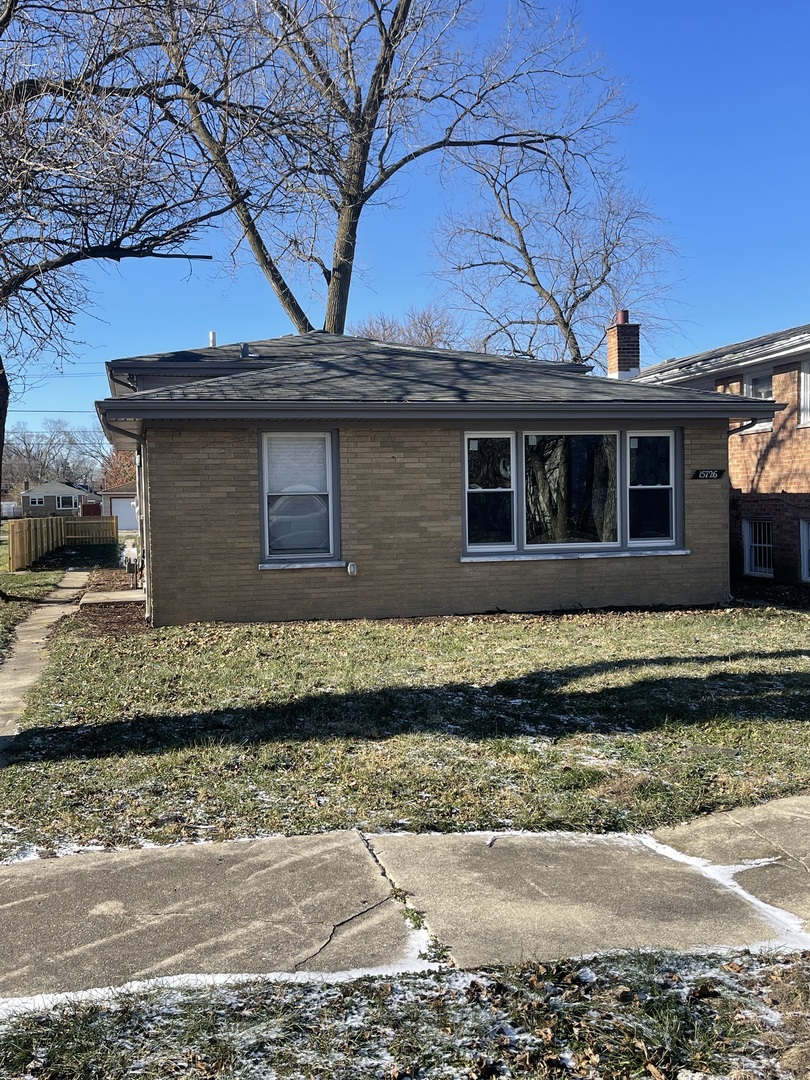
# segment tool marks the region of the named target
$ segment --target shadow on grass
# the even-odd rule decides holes
[[[214,744],[246,747],[271,743],[280,744],[314,740],[376,741],[413,733],[431,734],[472,741],[527,736],[555,739],[581,733],[621,735],[702,724],[717,725],[716,741],[733,749],[734,732],[723,731],[729,723],[808,722],[809,674],[724,673],[699,677],[649,677],[630,684],[585,691],[566,691],[565,686],[584,671],[578,667],[551,673],[537,673],[483,687],[454,683],[434,688],[386,688],[360,692],[311,694],[288,703],[269,702],[251,707],[194,712],[163,712],[100,724],[68,724],[57,727],[38,726],[24,730],[5,754],[9,765],[15,762],[116,757],[130,754],[149,755]],[[805,651],[785,651],[768,657],[808,656]],[[631,661],[618,665],[591,665],[586,671],[630,665]]]
[[[118,545],[113,543],[100,545],[78,545],[74,547],[60,547],[44,555],[31,569],[35,571],[40,570],[97,569],[114,569],[119,567],[119,552]]]

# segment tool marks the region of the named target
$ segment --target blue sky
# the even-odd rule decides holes
[[[613,74],[623,78],[637,112],[621,136],[631,183],[644,191],[681,252],[681,279],[673,310],[679,325],[658,340],[649,361],[691,353],[810,321],[810,87],[805,56],[810,35],[810,4],[803,0],[657,0],[579,0],[581,28]],[[202,264],[160,262],[92,269],[96,310],[80,318],[76,333],[86,344],[65,376],[50,379],[13,402],[9,420],[36,429],[45,416],[61,416],[76,427],[93,423],[93,401],[107,393],[102,363],[109,358],[208,345],[208,330],[216,330],[220,343],[270,337],[292,332],[268,287],[253,268],[244,268],[234,280]],[[382,310],[394,314],[429,301],[438,291],[431,233],[446,194],[428,177],[413,174],[400,184],[398,206],[368,215],[361,227],[361,271],[353,285],[350,319]],[[204,238],[195,250],[216,252],[215,244]]]

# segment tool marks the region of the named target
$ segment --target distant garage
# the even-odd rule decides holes
[[[138,531],[138,524],[135,509],[133,504],[136,496],[134,488],[126,488],[122,487],[102,490],[102,513],[106,516],[118,516],[118,531]]]

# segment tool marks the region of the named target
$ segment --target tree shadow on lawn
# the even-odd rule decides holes
[[[584,672],[621,667],[624,662],[535,673],[485,686],[454,684],[429,688],[394,687],[348,693],[317,693],[286,703],[268,702],[256,706],[195,712],[162,712],[97,724],[66,721],[63,725],[26,728],[6,751],[7,763],[156,754],[211,744],[242,746],[317,740],[378,741],[407,734],[429,734],[474,741],[532,736],[553,740],[580,733],[623,735],[698,725],[716,725],[716,742],[735,738],[723,729],[730,723],[807,722],[810,673],[723,673],[702,677],[647,677],[629,685],[570,692],[564,687]],[[763,654],[771,658],[809,655],[802,651]]]

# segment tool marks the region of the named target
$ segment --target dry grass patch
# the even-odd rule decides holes
[[[763,609],[550,616],[493,616],[391,621],[242,625],[205,624],[156,630],[145,628],[139,609],[85,609],[56,635],[52,663],[31,698],[14,755],[0,775],[0,851],[6,858],[31,848],[57,852],[78,845],[121,847],[277,833],[294,834],[348,827],[447,831],[517,829],[641,830],[810,788],[810,733],[806,705],[810,688],[809,614]]]

